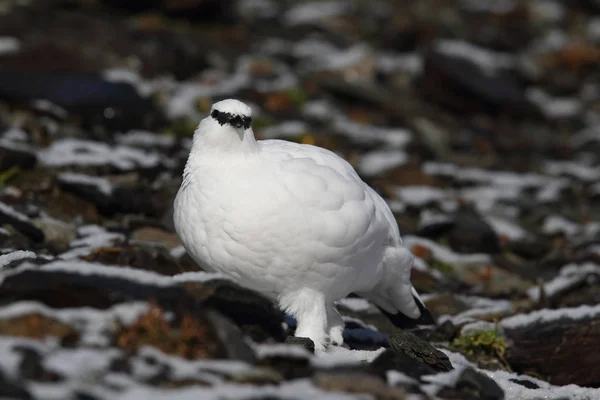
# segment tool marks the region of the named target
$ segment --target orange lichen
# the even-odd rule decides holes
[[[135,349],[147,345],[155,347],[168,354],[176,355],[187,359],[214,358],[220,350],[220,344],[209,328],[208,321],[198,316],[185,313],[176,321],[172,323],[167,322],[163,310],[155,305],[151,305],[147,312],[143,315],[131,326],[121,328],[117,334],[117,345],[122,348],[129,349]]]
[[[77,338],[78,334],[72,327],[54,319],[35,313],[25,315],[7,319],[0,320],[0,335],[24,337],[39,339],[49,336],[53,336],[62,339],[69,337]]]

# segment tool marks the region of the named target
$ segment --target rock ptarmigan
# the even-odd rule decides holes
[[[188,254],[205,269],[225,273],[241,284],[271,297],[285,311],[297,319],[296,337],[309,337],[314,343],[316,352],[324,351],[329,342],[342,345],[344,323],[333,303],[353,292],[373,302],[388,314],[402,314],[410,318],[418,318],[424,308],[410,282],[413,256],[402,242],[397,224],[386,202],[360,178],[350,164],[332,152],[322,148],[279,140],[256,140],[251,125],[251,108],[238,100],[228,99],[213,104],[210,115],[201,121],[194,134],[192,147],[184,170],[182,183],[174,203],[174,221],[176,230]]]

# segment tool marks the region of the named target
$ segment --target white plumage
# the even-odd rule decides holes
[[[374,302],[389,313],[401,313],[412,318],[418,318],[421,313],[414,299],[410,278],[413,256],[403,245],[395,219],[385,201],[359,177],[350,164],[332,152],[318,147],[277,140],[256,141],[251,126],[251,109],[242,102],[230,99],[214,103],[210,115],[201,121],[194,135],[192,148],[184,172],[183,181],[174,203],[174,220],[176,229],[189,255],[204,268],[225,273],[233,277],[242,285],[259,291],[277,301],[280,307],[297,319],[296,336],[312,338],[317,351],[324,350],[329,340],[337,344],[342,344],[343,321],[334,307],[334,302],[354,292]]]

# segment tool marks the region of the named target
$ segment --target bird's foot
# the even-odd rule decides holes
[[[330,330],[329,335],[330,343],[333,345],[338,346],[342,346],[344,342],[343,333],[344,327],[342,326],[333,326]]]

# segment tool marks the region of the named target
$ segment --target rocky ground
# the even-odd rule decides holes
[[[211,0],[133,2],[106,0],[5,1],[0,2],[0,397],[14,399],[351,399],[600,399],[600,301],[600,2],[593,0],[576,2],[508,0],[333,1]],[[417,257],[411,278],[438,323],[409,330],[398,329],[369,302],[353,296],[338,304],[346,321],[345,344],[320,357],[312,354],[308,342],[292,338],[294,323],[259,294],[241,288],[223,276],[203,272],[187,256],[174,233],[170,211],[195,127],[214,101],[231,96],[252,105],[256,136],[317,144],[342,154],[391,204],[406,243]]]

